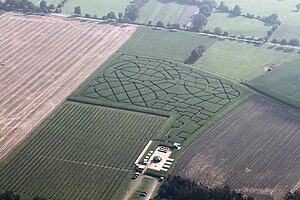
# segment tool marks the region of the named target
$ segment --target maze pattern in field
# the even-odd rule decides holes
[[[114,199],[113,195],[117,195],[126,186],[130,176],[132,175],[130,171],[135,160],[146,144],[157,132],[165,122],[165,118],[141,113],[136,113],[89,105],[66,102],[63,107],[38,133],[0,172],[0,188],[12,190],[22,194],[35,195],[39,194],[49,199],[101,199],[105,200]]]
[[[149,108],[170,113],[176,113],[178,117],[174,122],[171,129],[166,137],[160,139],[172,142],[183,142],[192,134],[201,127],[213,116],[224,107],[235,99],[240,95],[239,91],[230,83],[221,79],[200,72],[191,68],[181,66],[166,60],[136,56],[125,54],[119,54],[117,58],[100,72],[98,76],[82,89],[80,94],[74,95],[75,99],[80,98],[89,101],[89,100],[117,102],[136,106]]]
[[[0,16],[0,63],[6,63],[0,66],[0,160],[10,153],[14,147],[18,145],[27,136],[52,112],[70,95],[72,91],[76,88],[97,68],[103,63],[128,39],[135,29],[134,27],[120,27],[94,23],[88,23],[54,17],[43,17],[34,15],[10,13],[9,12]]]

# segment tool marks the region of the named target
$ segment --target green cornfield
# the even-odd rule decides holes
[[[131,170],[134,162],[148,141],[153,138],[161,127],[165,122],[165,118],[156,116],[90,105],[71,102],[66,102],[58,112],[37,132],[33,138],[26,142],[26,145],[0,170],[0,188],[3,190],[11,190],[21,194],[21,196],[42,196],[48,199],[120,199],[127,187],[131,176],[132,176]]]

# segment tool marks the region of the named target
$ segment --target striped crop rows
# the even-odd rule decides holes
[[[120,28],[107,25],[101,25],[94,23],[83,23],[76,21],[69,21],[51,17],[44,18],[36,16],[6,13],[0,16],[0,63],[5,63],[0,68],[0,160],[7,156],[20,142],[57,108],[74,89],[78,86],[128,39],[135,28]]]
[[[287,192],[300,188],[300,167],[299,163],[300,157],[300,111],[284,106],[262,96],[257,96],[242,105],[190,146],[176,166],[174,174],[185,176],[209,186],[222,185],[229,185],[233,188],[251,194],[258,199],[267,199],[282,200]]]
[[[159,117],[146,115],[83,104],[67,102],[49,122],[41,128],[35,137],[26,144],[20,151],[0,172],[0,188],[11,190],[28,195],[39,195],[51,199],[113,199],[116,190],[120,187],[127,187],[124,181],[129,179],[131,167],[139,153],[149,140],[154,137],[157,131],[164,123],[166,119]]]

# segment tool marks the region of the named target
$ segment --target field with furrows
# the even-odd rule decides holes
[[[31,196],[39,195],[49,199],[120,199],[126,190],[132,174],[133,163],[149,140],[153,138],[164,123],[166,119],[164,117],[108,108],[86,104],[76,103],[67,101],[59,109],[35,134],[33,138],[25,142],[26,143],[10,161],[0,169],[0,188],[3,190],[11,190],[19,193],[23,196]]]
[[[6,13],[0,16],[0,60],[1,64],[0,71],[0,161],[28,135],[33,130],[60,104],[64,101],[67,96],[86,79],[89,75],[112,55],[131,35],[136,29],[132,27],[121,27],[106,25],[95,23],[87,23],[69,20],[64,20],[53,17],[45,17],[10,13]]]
[[[286,193],[300,188],[300,168],[299,164],[300,156],[300,111],[296,110],[273,101],[262,96],[256,96],[239,107],[217,125],[205,134],[189,147],[180,160],[174,170],[174,174],[181,175],[202,183],[209,186],[213,186],[227,184],[235,189],[251,194],[259,199],[270,199],[281,200]]]

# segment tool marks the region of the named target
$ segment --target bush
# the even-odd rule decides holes
[[[190,57],[183,63],[188,64],[192,64],[194,63],[202,56],[206,49],[205,48],[203,45],[201,45],[199,46],[195,49],[192,51]]]
[[[162,21],[158,21],[156,24],[157,27],[159,27],[163,28],[165,26],[163,22]]]
[[[151,176],[159,178],[161,177],[165,177],[169,174],[167,172],[154,170],[152,169],[147,169],[145,172],[145,174]]]

